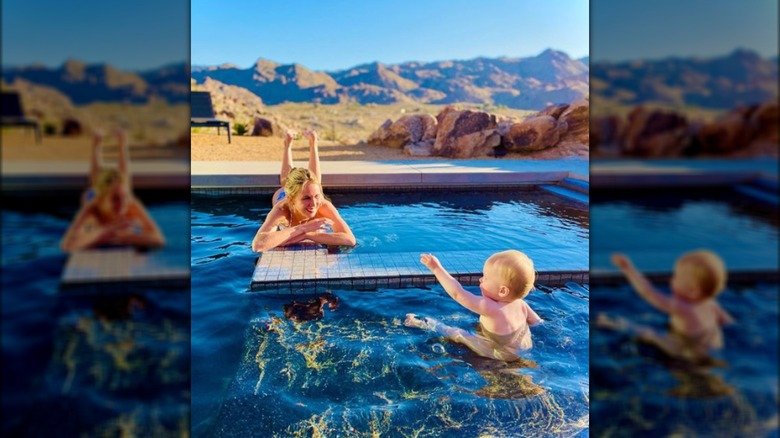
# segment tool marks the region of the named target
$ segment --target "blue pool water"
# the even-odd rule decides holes
[[[702,436],[759,437],[778,436],[778,304],[778,284],[758,284],[747,286],[732,286],[718,297],[718,301],[738,321],[735,325],[725,327],[725,348],[719,356],[728,365],[724,368],[709,368],[697,370],[667,361],[651,348],[637,343],[624,334],[604,330],[592,325],[590,329],[591,397],[592,433],[596,436],[638,436],[651,430],[654,436]],[[615,316],[622,316],[660,330],[666,327],[669,318],[652,308],[634,293],[630,286],[591,286],[591,322],[602,312]]]
[[[761,270],[778,266],[778,252],[780,221],[776,208],[743,197],[727,188],[705,189],[675,189],[667,189],[624,191],[608,190],[596,191],[592,197],[590,213],[593,224],[591,231],[591,268],[601,268],[610,267],[609,257],[612,252],[623,252],[649,262],[654,269],[669,270],[673,265],[673,260],[683,252],[698,248],[709,248],[722,256],[730,268],[746,269],[751,268]]]
[[[525,190],[518,192],[506,191],[424,192],[375,194],[353,193],[337,193],[328,195],[356,236],[357,244],[353,251],[364,253],[382,253],[412,251],[454,251],[515,248],[552,248],[560,246],[588,247],[588,211],[566,203],[556,196],[536,190]],[[270,195],[192,195],[193,211],[192,221],[194,229],[220,228],[225,232],[221,237],[232,246],[249,245],[255,233],[271,208]]]
[[[497,362],[481,360],[462,347],[445,341],[434,334],[402,326],[406,313],[435,317],[451,325],[471,329],[478,317],[455,303],[438,285],[429,288],[383,289],[368,291],[330,290],[340,300],[336,310],[325,309],[321,320],[296,323],[284,318],[284,305],[317,298],[315,291],[302,291],[296,297],[248,293],[248,282],[256,256],[248,245],[268,208],[270,196],[208,196],[192,194],[192,436],[364,436],[372,434],[411,436],[421,432],[433,436],[531,436],[588,434],[588,289],[579,284],[555,289],[541,288],[529,296],[528,303],[548,322],[532,330],[535,346],[525,357],[539,365],[534,368],[499,369]],[[365,195],[331,195],[334,203],[355,232],[359,251],[387,253],[424,250],[518,247],[517,239],[542,245],[557,238],[587,248],[587,213],[536,193],[528,197],[521,195],[465,194],[390,194],[380,197]]]
[[[189,376],[190,356],[189,329],[189,285],[131,285],[64,292],[60,287],[60,277],[68,256],[59,250],[59,243],[78,206],[79,192],[53,192],[44,194],[30,193],[18,198],[5,196],[2,214],[2,376],[3,436],[118,436],[122,430],[140,436],[180,436],[189,430]],[[164,193],[162,199],[140,195],[167,238],[166,255],[187,261],[189,229],[181,224],[188,224],[189,202],[170,200],[186,198],[187,194]]]

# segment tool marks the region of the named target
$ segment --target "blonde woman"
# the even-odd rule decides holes
[[[287,130],[285,134],[285,148],[280,179],[282,186],[273,196],[273,207],[254,237],[251,248],[255,252],[266,251],[276,247],[290,245],[307,240],[326,245],[345,246],[355,246],[356,240],[347,223],[342,219],[334,205],[324,197],[321,184],[317,133],[312,130],[305,131],[303,135],[309,142],[310,155],[308,169],[293,167],[291,151],[292,142],[296,135],[295,131]]]
[[[82,198],[82,206],[76,215],[61,242],[61,248],[67,252],[93,248],[127,246],[142,248],[158,248],[165,245],[165,240],[159,228],[141,202],[135,197],[130,188],[130,178],[126,158],[120,158],[119,168],[96,168],[93,154],[93,163],[90,178],[90,187]],[[120,148],[124,148],[124,134],[119,132]],[[96,135],[95,144],[100,144]]]

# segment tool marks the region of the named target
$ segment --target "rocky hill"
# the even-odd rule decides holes
[[[370,63],[335,72],[315,72],[299,64],[284,65],[261,59],[253,66],[245,69],[231,65],[193,67],[191,75],[197,84],[202,84],[208,79],[244,88],[259,96],[265,103],[271,105],[287,102],[310,102],[327,104],[351,102],[362,104],[386,104],[408,102],[431,104],[476,103],[505,106],[518,109],[541,109],[550,104],[567,103],[588,95],[588,66],[579,60],[571,59],[566,53],[548,49],[537,56],[525,58],[479,58],[465,61],[411,62],[393,65]]]
[[[705,59],[689,58],[670,58],[659,60],[644,60],[619,63],[593,63],[591,71],[591,86],[593,106],[616,104],[622,105],[653,104],[678,107],[690,106],[711,109],[729,110],[741,105],[751,105],[778,99],[778,58],[766,59],[749,50],[737,50],[725,56]]]
[[[108,64],[89,64],[71,59],[58,68],[53,68],[37,65],[4,68],[2,72],[3,82],[11,86],[18,81],[34,84],[57,90],[75,104],[80,105],[98,102],[115,102],[142,103],[161,99],[172,103],[189,102],[189,89],[188,85],[189,67],[184,63],[171,65],[143,72],[122,71]]]

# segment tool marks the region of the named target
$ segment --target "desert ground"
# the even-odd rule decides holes
[[[259,137],[233,136],[231,145],[227,143],[227,137],[224,133],[220,136],[215,134],[193,134],[191,141],[191,161],[281,161],[283,156],[283,140],[279,137]],[[319,153],[321,161],[377,161],[400,160],[452,160],[451,158],[433,157],[413,157],[405,154],[402,149],[364,144],[343,144],[334,141],[320,140],[319,145]],[[545,151],[529,154],[510,153],[499,159],[554,159],[575,156],[587,158],[587,146],[572,144]],[[292,153],[295,161],[308,159],[308,143],[304,140],[298,140],[293,143]],[[473,159],[495,160],[497,158],[486,156]]]
[[[126,107],[96,106],[81,109],[85,113],[96,113],[103,116],[99,126],[110,128],[119,118],[131,124],[129,139],[131,160],[251,161],[281,161],[283,153],[283,141],[280,133],[270,137],[249,136],[251,125],[243,136],[235,132],[237,123],[249,124],[248,117],[230,121],[234,131],[229,145],[224,129],[218,134],[216,128],[192,128],[187,142],[186,117],[180,112],[180,108],[150,111],[148,107],[130,110]],[[450,160],[442,157],[414,157],[404,154],[403,149],[365,144],[365,139],[387,119],[396,120],[403,115],[424,112],[435,115],[443,106],[411,104],[377,105],[350,105],[283,104],[262,107],[254,114],[272,120],[278,132],[287,127],[299,130],[310,128],[318,130],[321,161]],[[23,161],[53,162],[64,161],[89,161],[91,152],[91,128],[88,124],[80,136],[44,135],[41,144],[35,143],[32,131],[20,128],[5,128],[0,131],[1,157],[4,162]],[[588,159],[588,145],[569,144],[530,154],[510,153],[500,159],[555,159],[573,156]],[[308,146],[305,140],[296,140],[293,145],[293,159],[297,161],[308,159]],[[109,161],[115,157],[115,140],[108,134],[105,139],[104,158]],[[499,116],[520,119],[533,112],[500,108]],[[474,158],[492,160],[497,158],[486,156]],[[99,116],[92,115],[86,120],[96,120]],[[474,106],[473,110],[487,110]]]

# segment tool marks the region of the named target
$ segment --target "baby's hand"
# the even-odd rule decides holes
[[[631,263],[628,257],[623,254],[619,253],[614,253],[611,258],[612,263],[617,267],[621,269],[626,269],[630,267]]]
[[[420,258],[420,262],[432,271],[436,269],[441,267],[441,264],[437,258],[431,254],[421,254]]]

